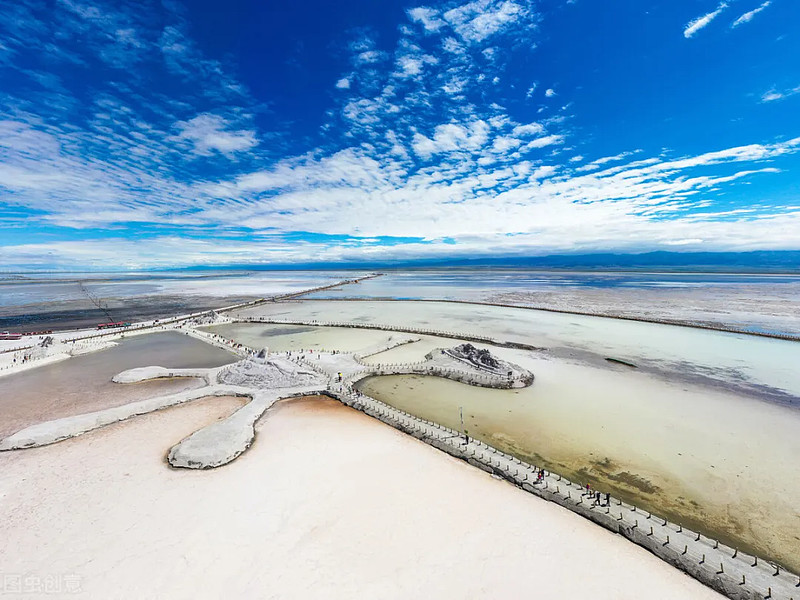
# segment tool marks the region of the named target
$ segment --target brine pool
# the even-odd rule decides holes
[[[129,385],[114,384],[110,379],[118,373],[131,368],[154,365],[177,368],[218,366],[236,361],[236,355],[177,332],[165,332],[132,337],[121,341],[115,347],[0,378],[0,437],[6,436],[28,426],[45,421],[126,404],[168,393],[174,393],[206,384],[196,379],[155,380]]]

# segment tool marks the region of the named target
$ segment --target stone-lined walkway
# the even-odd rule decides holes
[[[419,439],[424,442],[487,472],[500,477],[537,496],[559,504],[647,549],[669,563],[730,598],[738,600],[760,600],[774,598],[784,600],[800,599],[800,577],[765,560],[739,552],[716,541],[612,497],[608,504],[596,505],[579,483],[569,481],[557,474],[545,471],[543,481],[537,482],[538,468],[472,438],[467,441],[462,433],[423,419],[355,391],[348,385],[338,385],[327,393],[345,404]]]

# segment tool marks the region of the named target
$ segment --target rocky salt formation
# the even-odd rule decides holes
[[[488,349],[479,349],[469,343],[465,343],[445,351],[450,355],[456,358],[470,362],[475,368],[490,370],[494,372],[500,372],[501,366],[500,361],[493,356]]]
[[[490,350],[483,348],[478,348],[469,343],[465,343],[448,349],[436,349],[426,355],[427,364],[435,365],[440,368],[460,371],[467,375],[472,375],[473,380],[466,379],[465,383],[501,388],[510,387],[518,388],[531,385],[534,379],[533,373],[515,364],[502,360],[491,354]]]
[[[186,321],[187,325],[198,326],[204,326],[217,324],[227,322],[227,318],[213,310],[193,318]]]

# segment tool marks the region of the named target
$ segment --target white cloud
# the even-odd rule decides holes
[[[633,219],[618,207],[605,207],[600,211],[593,206],[581,206],[570,212],[570,216],[563,215],[563,206],[552,204],[538,206],[537,222],[527,219],[529,231],[512,235],[467,232],[447,237],[457,243],[447,243],[442,236],[432,235],[424,242],[401,243],[389,247],[373,243],[374,237],[365,237],[346,243],[287,243],[278,236],[239,240],[219,238],[196,239],[174,236],[158,236],[146,244],[120,237],[76,242],[38,242],[0,247],[0,259],[5,264],[24,264],[30,266],[72,268],[76,265],[134,269],[180,265],[275,264],[314,261],[382,261],[481,256],[490,248],[493,255],[523,256],[551,252],[589,252],[606,249],[613,240],[618,251],[638,251],[656,248],[690,250],[712,250],[795,249],[800,229],[800,211],[796,210],[781,214],[750,217],[724,222],[707,219],[679,219],[665,224],[643,219]],[[447,215],[435,215],[439,222],[447,220]]]
[[[703,238],[689,238],[687,239],[674,239],[661,241],[663,245],[670,246],[684,246],[691,245],[695,246],[699,245],[703,243]]]
[[[373,64],[378,62],[385,58],[385,53],[375,50],[368,50],[358,53],[356,57],[356,62],[362,64]]]
[[[702,238],[706,247],[723,248],[731,246],[777,247],[798,242],[800,230],[785,230],[773,239],[757,241],[750,228],[765,233],[772,226],[787,227],[800,221],[800,210],[781,209],[779,214],[728,213],[723,224],[718,213],[702,211],[705,202],[704,191],[777,173],[773,166],[736,170],[737,163],[762,163],[800,150],[800,138],[769,145],[751,144],[670,160],[649,158],[578,176],[563,175],[558,165],[513,163],[513,168],[505,166],[478,168],[462,153],[486,147],[488,127],[452,123],[438,127],[430,138],[417,134],[414,149],[427,158],[437,153],[458,152],[459,159],[450,163],[439,162],[413,174],[396,161],[354,150],[322,160],[310,159],[283,166],[257,182],[240,180],[240,188],[279,190],[271,197],[268,210],[256,203],[226,207],[223,212],[206,214],[204,218],[233,220],[292,230],[302,225],[324,233],[375,236],[453,237],[458,243],[448,253],[492,247],[493,251],[536,248],[547,251],[635,246],[649,247],[672,240]],[[412,244],[379,252],[397,257],[421,251]],[[503,242],[507,234],[513,234],[513,244]],[[731,232],[745,236],[742,240],[731,238]],[[446,250],[429,248],[430,253]]]
[[[228,122],[222,117],[218,115],[208,113],[199,115],[188,121],[176,123],[176,127],[181,131],[177,138],[190,141],[194,151],[201,155],[208,155],[215,151],[230,156],[238,152],[251,149],[258,144],[254,130],[230,130]]]
[[[525,14],[526,10],[523,6],[512,1],[476,0],[443,13],[444,19],[465,42],[474,43],[480,42],[512,25]]]
[[[750,11],[743,14],[733,22],[732,27],[737,27],[741,25],[749,22],[759,13],[764,10],[771,5],[771,0],[767,0],[756,8]]]
[[[537,138],[528,143],[528,148],[541,148],[552,145],[561,144],[563,141],[563,136],[559,135],[550,135]]]
[[[623,152],[616,155],[602,157],[594,160],[579,168],[578,171],[589,171],[598,169],[601,166],[610,162],[616,162],[634,155],[637,152],[634,151],[630,152]]]
[[[716,9],[692,20],[686,26],[683,33],[684,37],[688,39],[692,37],[699,31],[705,27],[723,11],[727,8],[728,3],[725,1],[719,3]]]
[[[449,95],[456,95],[461,94],[468,89],[471,82],[467,77],[455,75],[450,78],[441,88]]]
[[[465,47],[457,40],[452,37],[446,37],[442,42],[442,47],[446,52],[457,55],[464,55],[466,51]]]
[[[408,10],[408,14],[412,21],[421,23],[427,32],[437,32],[445,23],[439,16],[439,11],[426,7],[419,7]]]
[[[56,137],[45,132],[31,128],[28,124],[11,120],[0,120],[0,147],[4,147],[25,155],[33,155],[39,157],[56,157],[60,152],[61,145]]]
[[[461,151],[474,151],[484,146],[488,140],[489,125],[481,119],[465,125],[452,123],[436,126],[432,139],[418,133],[414,135],[412,146],[417,155],[427,159],[434,154]]]
[[[345,77],[340,79],[336,82],[335,87],[338,89],[349,89],[351,84],[350,79],[349,79]]]
[[[528,123],[530,124],[519,125],[515,126],[513,130],[513,134],[518,136],[523,135],[538,135],[544,132],[544,126],[539,123]]]
[[[774,88],[763,94],[761,98],[761,102],[770,102],[784,99],[795,95],[800,93],[800,86],[796,87],[782,90],[777,90]]]
[[[397,62],[399,70],[398,74],[402,77],[412,77],[422,73],[423,60],[409,56],[402,56],[398,58]]]
[[[545,96],[549,98],[552,97],[553,97],[557,94],[556,93],[553,88],[546,89]]]
[[[509,150],[514,149],[520,146],[522,142],[519,139],[508,136],[498,136],[494,141],[492,147],[492,151],[499,154],[504,154]]]

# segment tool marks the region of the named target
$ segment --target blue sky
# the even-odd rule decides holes
[[[800,249],[800,4],[792,0],[677,0],[673,2],[562,0],[482,0],[434,3],[380,1],[268,3],[245,0],[146,1],[32,0],[0,4],[0,258],[4,268],[136,268],[192,265],[352,261],[608,251]]]

